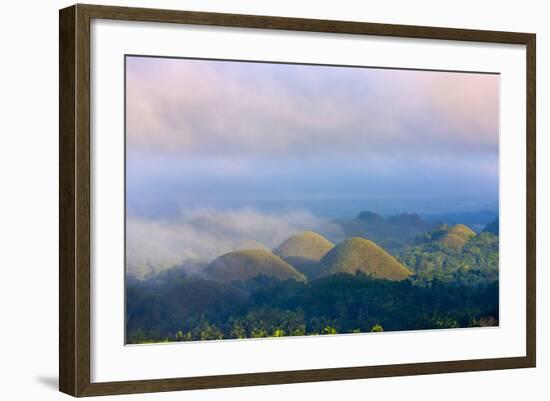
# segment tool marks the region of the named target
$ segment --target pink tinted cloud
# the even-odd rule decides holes
[[[498,75],[438,72],[303,66],[149,58],[128,58],[127,63],[127,132],[129,150],[159,154],[204,155],[300,157],[339,153],[360,156],[384,153],[395,156],[410,155],[425,157],[435,153],[459,154],[464,152],[495,155],[498,151],[498,117],[499,79]]]

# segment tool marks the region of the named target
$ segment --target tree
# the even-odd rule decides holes
[[[286,334],[285,333],[283,330],[279,329],[275,329],[275,330],[272,335],[274,337],[282,337]]]
[[[337,334],[337,330],[334,327],[328,326],[323,329],[322,334],[326,334],[331,335]]]
[[[379,324],[375,324],[371,329],[370,331],[373,332],[382,332],[384,331],[382,326]]]

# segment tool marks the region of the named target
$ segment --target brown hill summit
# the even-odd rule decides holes
[[[261,275],[274,278],[281,280],[293,279],[299,281],[305,280],[305,277],[289,264],[279,257],[266,250],[260,249],[247,249],[228,253],[219,257],[209,264],[205,270],[208,277],[216,281],[226,282],[239,281],[244,281]]]
[[[355,273],[359,271],[376,278],[392,280],[397,281],[405,279],[414,273],[400,263],[393,257],[380,247],[371,241],[363,238],[354,237],[339,244],[326,254],[321,261],[325,270],[325,274],[346,273]]]
[[[458,249],[462,249],[464,246],[471,238],[476,236],[476,233],[468,227],[462,224],[457,224],[449,229],[445,235],[440,240],[442,244],[450,248]]]
[[[273,253],[283,258],[292,257],[305,258],[318,261],[329,251],[335,246],[332,243],[319,234],[311,231],[307,231],[302,233],[294,235],[285,240],[278,248],[274,249]]]

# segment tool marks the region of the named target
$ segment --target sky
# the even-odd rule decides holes
[[[209,258],[254,242],[270,248],[286,236],[304,229],[313,229],[331,218],[354,218],[361,209],[386,214],[404,212],[435,213],[496,208],[498,203],[499,158],[499,75],[489,74],[402,70],[374,68],[162,58],[128,56],[126,60],[126,175],[127,245],[136,265],[172,264],[186,258]]]
[[[495,203],[498,199],[499,75],[489,74],[423,71],[164,58],[128,57],[126,61],[127,87],[127,198],[129,211],[148,215],[206,205],[218,208],[256,207],[269,209],[281,205],[316,210],[317,206],[327,204],[329,209],[367,201],[392,202],[402,209],[441,207]]]

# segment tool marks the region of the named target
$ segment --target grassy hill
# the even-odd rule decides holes
[[[275,254],[283,258],[292,257],[304,258],[312,260],[318,261],[329,251],[335,246],[332,243],[319,234],[311,231],[306,231],[292,236],[286,240],[277,248],[272,252]]]
[[[476,236],[475,232],[466,226],[462,224],[457,224],[449,229],[442,237],[440,241],[445,246],[450,248],[459,249],[463,248],[470,239]]]
[[[354,237],[339,244],[325,255],[321,261],[326,274],[362,272],[375,278],[387,279],[396,281],[405,279],[413,273],[380,247],[371,241],[363,238]]]
[[[335,245],[319,234],[311,231],[306,231],[292,236],[283,242],[280,246],[273,250],[273,253],[279,256],[301,273],[311,280],[320,277],[322,272],[322,268],[319,262]]]
[[[299,272],[293,267],[279,257],[266,250],[260,249],[249,249],[229,253],[221,256],[208,265],[205,272],[210,279],[223,282],[244,281],[259,276],[265,276],[282,280],[293,279],[299,281],[305,280],[304,275]]]

